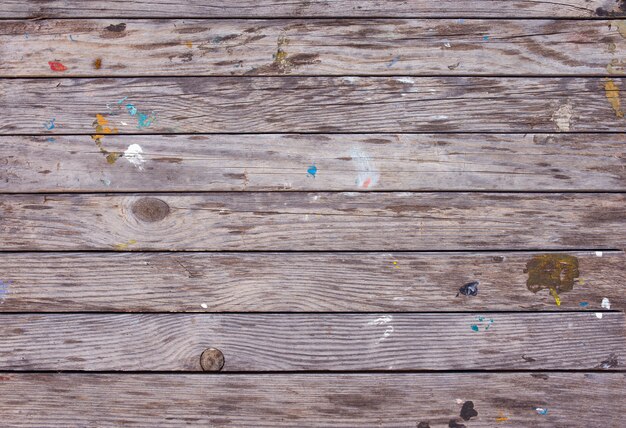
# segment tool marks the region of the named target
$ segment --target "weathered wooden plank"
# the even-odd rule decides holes
[[[245,250],[275,251],[318,250],[425,251],[434,250],[513,249],[518,250],[549,249],[620,249],[626,238],[626,194],[620,194],[412,193],[260,193],[155,194],[151,196],[127,194],[121,195],[5,195],[0,198],[0,237],[3,251],[12,250],[207,250],[212,251]]]
[[[140,163],[133,157],[119,159],[111,165],[89,136],[68,136],[0,137],[0,193],[33,192],[181,191],[358,190],[363,188],[363,175],[375,171],[380,179],[371,187],[380,190],[411,191],[434,190],[565,191],[580,190],[603,191],[626,191],[626,168],[624,164],[625,134],[331,134],[261,134],[257,135],[208,135],[118,136],[101,138],[107,150],[122,154],[136,145],[142,150]]]
[[[626,131],[620,96],[621,79],[584,78],[392,77],[245,77],[67,79],[0,79],[0,108],[3,112],[0,134],[33,134],[180,133],[305,132],[423,132],[438,131],[513,132]],[[106,151],[107,137],[101,143],[102,150]]]
[[[625,383],[624,375],[615,373],[457,374],[404,374],[230,375],[226,376],[178,375],[5,374],[0,383],[0,410],[7,425],[19,427],[44,426],[181,426],[244,426],[267,427],[285,426],[354,427],[425,427],[461,426],[491,428],[501,424],[516,427],[563,427],[582,426],[593,428],[620,426],[626,409]],[[460,415],[466,401],[471,401],[477,414],[466,421]]]
[[[133,371],[138,370],[201,371],[200,356],[206,348],[216,348],[224,355],[223,371],[406,370],[595,369],[607,360],[622,361],[626,356],[625,324],[623,312],[573,313],[405,314],[178,314],[3,314],[0,326],[0,370],[34,370]],[[607,363],[607,369],[614,368],[614,363]]]
[[[621,53],[626,50],[624,21],[532,20],[400,20],[396,19],[348,20],[123,20],[90,20],[0,21],[0,77],[62,76],[69,77],[86,76],[265,75],[353,75],[435,75],[537,75],[624,74],[626,68]],[[49,65],[52,60],[63,63],[63,71]]]
[[[571,252],[566,256],[550,253],[499,253],[159,253],[4,253],[0,266],[0,312],[159,311],[189,312],[338,311],[472,311],[597,310],[626,308],[626,296],[623,285],[626,281],[625,257],[623,252]],[[539,267],[534,261],[540,260],[571,261],[565,268],[562,280],[558,266],[552,270],[560,280],[553,282],[547,277],[535,285],[534,278]],[[459,294],[459,288],[473,281],[479,281],[478,292],[475,296]],[[550,287],[558,296],[558,306]]]
[[[157,17],[161,18],[185,16],[190,17],[329,17],[345,16],[364,17],[380,16],[407,17],[417,16],[432,17],[448,16],[481,17],[543,17],[547,16],[562,17],[624,16],[624,6],[613,0],[566,0],[546,1],[524,0],[471,0],[463,2],[455,0],[421,1],[398,1],[394,0],[380,1],[371,0],[357,1],[300,0],[287,2],[278,0],[232,0],[226,3],[202,0],[175,0],[161,1],[156,4],[151,0],[112,1],[108,0],[56,0],[36,1],[1,0],[0,17],[19,18],[48,17],[111,17],[130,18]]]
[[[624,374],[612,373],[547,373],[442,374],[332,374],[192,375],[28,374],[2,374],[0,385],[0,410],[5,424],[16,427],[53,426],[184,426],[327,427],[441,427],[445,426],[491,428],[498,425],[518,427],[575,427],[603,428],[621,426],[626,409],[626,385]],[[464,404],[470,400],[477,414],[466,421],[460,416]],[[472,413],[465,410],[466,419]]]

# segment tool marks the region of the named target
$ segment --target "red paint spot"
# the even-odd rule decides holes
[[[55,61],[50,61],[48,63],[52,71],[62,72],[67,70],[67,67],[62,64],[61,62]]]
[[[366,189],[367,189],[371,183],[371,181],[372,181],[370,177],[369,177],[363,182],[362,187]]]

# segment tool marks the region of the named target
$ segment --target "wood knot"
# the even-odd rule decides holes
[[[208,348],[203,351],[200,357],[200,365],[204,371],[221,371],[224,365],[225,360],[222,352],[215,348]]]
[[[150,197],[146,197],[138,200],[133,204],[132,209],[133,215],[142,222],[156,222],[164,219],[169,214],[170,210],[169,205],[165,202],[159,199]]]

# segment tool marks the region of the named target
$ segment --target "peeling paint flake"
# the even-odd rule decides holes
[[[357,171],[357,178],[356,183],[358,187],[365,189],[371,188],[377,184],[379,180],[379,173],[375,168],[371,159],[366,153],[358,149],[353,149],[351,152],[351,157]]]
[[[573,113],[573,107],[569,104],[562,104],[553,114],[551,119],[556,125],[559,131],[565,132],[569,132],[571,128],[571,120]]]
[[[142,148],[137,144],[131,144],[124,153],[123,157],[125,159],[139,170],[142,171],[144,163],[146,162],[142,154],[143,152]]]

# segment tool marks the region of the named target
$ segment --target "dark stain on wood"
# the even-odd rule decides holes
[[[121,24],[113,25],[113,24],[106,27],[106,31],[107,30],[111,32],[119,33],[125,31],[126,27],[126,24],[124,23],[119,23]]]
[[[467,428],[466,425],[459,423],[454,419],[451,419],[449,422],[448,427],[451,428]]]
[[[599,369],[608,369],[617,368],[619,364],[618,362],[618,358],[616,354],[612,353],[607,359],[602,361],[599,365],[594,368]]]
[[[141,221],[146,222],[156,222],[164,219],[170,212],[170,208],[168,204],[161,199],[150,197],[146,197],[140,199],[133,204],[132,211],[134,216]]]
[[[429,422],[423,422],[423,421],[418,423],[416,428],[431,428]]]
[[[478,416],[478,412],[475,410],[473,401],[466,401],[463,405],[461,410],[460,415],[463,419],[463,420],[468,421],[473,417],[474,417]]]

